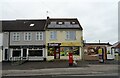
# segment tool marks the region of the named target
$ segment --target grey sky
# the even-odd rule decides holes
[[[0,2],[2,7],[0,7],[1,12],[0,14],[0,18],[3,19],[24,19],[22,18],[29,19],[36,19],[46,18],[47,15],[54,18],[57,17],[70,17],[68,18],[74,17],[78,18],[84,30],[83,31],[84,35],[84,39],[88,42],[99,42],[97,41],[101,40],[101,42],[106,42],[115,43],[118,39],[118,1],[120,0],[1,0]],[[45,12],[48,11],[48,14]],[[1,44],[1,40],[0,42]]]

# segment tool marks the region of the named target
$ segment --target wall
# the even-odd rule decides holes
[[[85,45],[84,50],[84,60],[99,60],[99,58],[97,51],[98,51],[98,47],[103,48],[104,52],[104,58],[106,61],[107,57],[107,45]],[[97,54],[95,54],[96,52]],[[97,48],[96,49],[96,47],[97,47]],[[90,49],[91,48],[93,49]],[[91,50],[92,50],[92,51],[91,52]]]
[[[10,32],[10,45],[43,45],[44,44],[45,46],[45,32],[43,32],[43,40],[40,41],[36,41],[36,37],[34,36],[36,36],[36,32],[32,32],[32,40],[30,41],[25,41],[24,38],[24,32],[20,32],[20,41],[14,41],[12,40],[13,34],[15,32]]]
[[[2,22],[0,20],[0,34],[2,31]]]
[[[2,62],[2,50],[0,48],[0,62]]]
[[[9,41],[9,32],[4,32],[3,35],[3,47],[8,47]]]
[[[49,45],[47,43],[57,43],[70,42],[79,42],[81,45],[82,47],[82,42],[81,38],[83,35],[82,36],[82,31],[78,30],[47,30],[46,32],[46,45]],[[73,41],[69,40],[65,40],[66,36],[66,31],[76,31],[76,40],[71,40]],[[52,31],[57,31],[57,39],[55,40],[50,40],[50,32]]]
[[[76,58],[81,59],[82,59],[82,53],[83,55],[82,50],[83,46],[82,48],[83,44],[82,45],[83,32],[80,30],[76,30],[78,29],[74,30],[71,29],[67,30],[63,29],[61,30],[59,29],[58,31],[57,29],[55,30],[49,29],[51,30],[47,30],[46,33],[46,46],[48,46],[48,43],[64,43],[67,44],[67,43],[71,45],[67,45],[70,46],[72,45],[69,43],[74,43],[72,44],[73,46],[76,45],[82,46],[80,48],[80,56],[75,56]],[[76,31],[76,40],[65,40],[66,38],[66,31]],[[57,39],[55,40],[50,40],[50,32],[52,31],[57,31]],[[68,57],[64,56],[60,56],[60,59],[68,59]],[[48,56],[47,59],[54,59],[54,56]],[[46,52],[47,53],[47,49]],[[63,44],[61,44],[61,45],[62,45]],[[46,55],[47,55],[48,54],[46,54]]]

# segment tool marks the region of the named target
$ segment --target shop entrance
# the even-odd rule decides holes
[[[48,56],[53,56],[55,60],[56,59],[60,59],[60,47],[61,43],[48,43]]]
[[[26,57],[27,55],[27,49],[23,49],[23,57]]]
[[[60,47],[55,47],[54,54],[54,59],[60,59]]]

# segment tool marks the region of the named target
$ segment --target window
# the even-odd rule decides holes
[[[29,50],[29,56],[43,56],[43,50]]]
[[[20,33],[13,33],[13,41],[19,41],[20,39]]]
[[[70,51],[71,53],[72,51],[73,55],[80,55],[79,48],[80,47],[60,47],[60,56],[68,56]]]
[[[43,32],[37,32],[36,35],[36,40],[43,40]]]
[[[57,39],[57,32],[55,31],[51,31],[50,34],[50,39],[53,40]]]
[[[76,22],[74,21],[72,21],[71,24],[76,24]]]
[[[17,57],[21,56],[21,50],[13,50],[13,57]]]
[[[76,32],[74,31],[67,31],[66,34],[66,40],[76,40]]]
[[[27,32],[25,33],[24,34],[24,40],[29,41],[32,39],[32,33],[28,32]]]
[[[32,27],[36,24],[30,24],[30,27]]]
[[[56,23],[60,25],[64,24],[64,22],[60,21]]]
[[[53,47],[48,47],[48,56],[54,56],[54,52],[55,48]]]

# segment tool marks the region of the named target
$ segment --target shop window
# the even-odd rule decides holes
[[[70,51],[71,53],[72,51],[73,55],[79,55],[80,54],[79,51],[79,47],[60,47],[60,55],[63,56],[68,56]]]
[[[43,56],[43,50],[29,50],[29,56]]]
[[[49,47],[48,50],[48,56],[54,56],[54,52],[55,48],[53,47]]]
[[[21,50],[13,50],[13,57],[17,57],[21,56]]]

